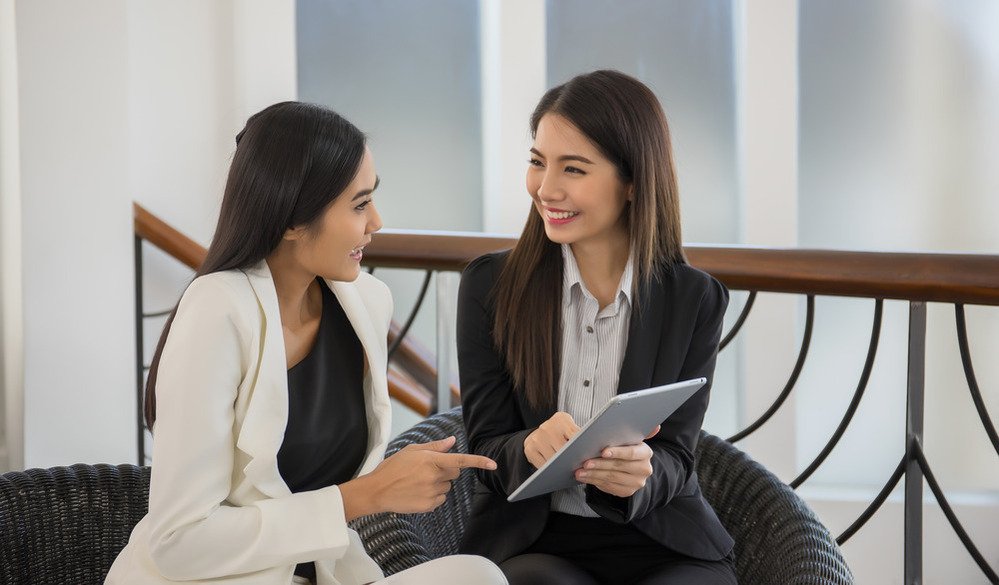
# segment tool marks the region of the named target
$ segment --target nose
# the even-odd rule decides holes
[[[543,202],[551,202],[560,200],[564,198],[564,193],[559,187],[557,178],[554,173],[549,173],[547,169],[539,169],[534,176],[529,176],[528,180],[530,192],[539,200]]]
[[[370,234],[379,231],[382,227],[382,221],[377,209],[373,203],[369,204],[370,213],[366,233]]]

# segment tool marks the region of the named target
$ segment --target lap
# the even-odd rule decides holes
[[[673,585],[735,585],[734,563],[731,556],[717,561],[707,561],[686,556],[670,550],[628,526],[611,523],[602,519],[576,517],[553,513],[541,537],[523,553],[501,563],[500,567],[507,576],[511,585],[535,583],[551,583],[559,585],[595,585],[624,583],[646,585],[668,584]]]
[[[500,568],[503,572],[511,585],[535,585],[542,582],[548,585],[599,585],[598,581],[591,575],[568,560],[555,555],[535,553],[517,555],[500,564]]]
[[[681,585],[685,584],[698,585],[737,585],[733,564],[727,560],[715,562],[693,560],[682,562],[675,562],[652,571],[634,581],[635,585]]]

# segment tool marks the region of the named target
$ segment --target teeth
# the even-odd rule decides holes
[[[548,211],[547,214],[549,218],[554,219],[567,219],[575,216],[579,214],[579,212],[560,212]]]
[[[361,246],[354,249],[352,249],[351,253],[354,254],[355,254],[362,251],[363,250],[365,246]]]

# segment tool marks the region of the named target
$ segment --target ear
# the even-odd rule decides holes
[[[292,227],[286,230],[283,236],[283,240],[297,240],[302,239],[308,230],[307,226],[303,225]]]
[[[633,201],[633,182],[627,184],[626,195],[626,201],[631,202]]]

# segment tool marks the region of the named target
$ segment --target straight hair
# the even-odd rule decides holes
[[[542,117],[549,114],[560,116],[584,134],[616,168],[621,181],[632,186],[632,200],[624,210],[636,275],[634,287],[635,315],[640,314],[642,303],[641,293],[653,279],[673,265],[687,263],[682,244],[678,190],[667,119],[658,99],[648,87],[633,77],[611,70],[600,70],[578,76],[545,92],[530,119],[531,135],[535,138]],[[495,305],[494,340],[517,387],[533,408],[551,408],[555,401],[559,371],[563,263],[559,245],[547,238],[543,220],[533,206],[519,240],[510,253],[492,294]]]
[[[316,227],[326,208],[347,188],[358,172],[366,146],[366,136],[343,117],[323,106],[298,102],[282,102],[268,107],[249,118],[244,128],[236,137],[236,149],[230,166],[216,229],[205,259],[193,278],[221,271],[249,268],[263,260],[276,249],[288,229],[299,226]],[[176,305],[165,323],[150,365],[145,391],[144,414],[147,426],[151,431],[156,417],[156,383],[160,359],[177,309]]]

